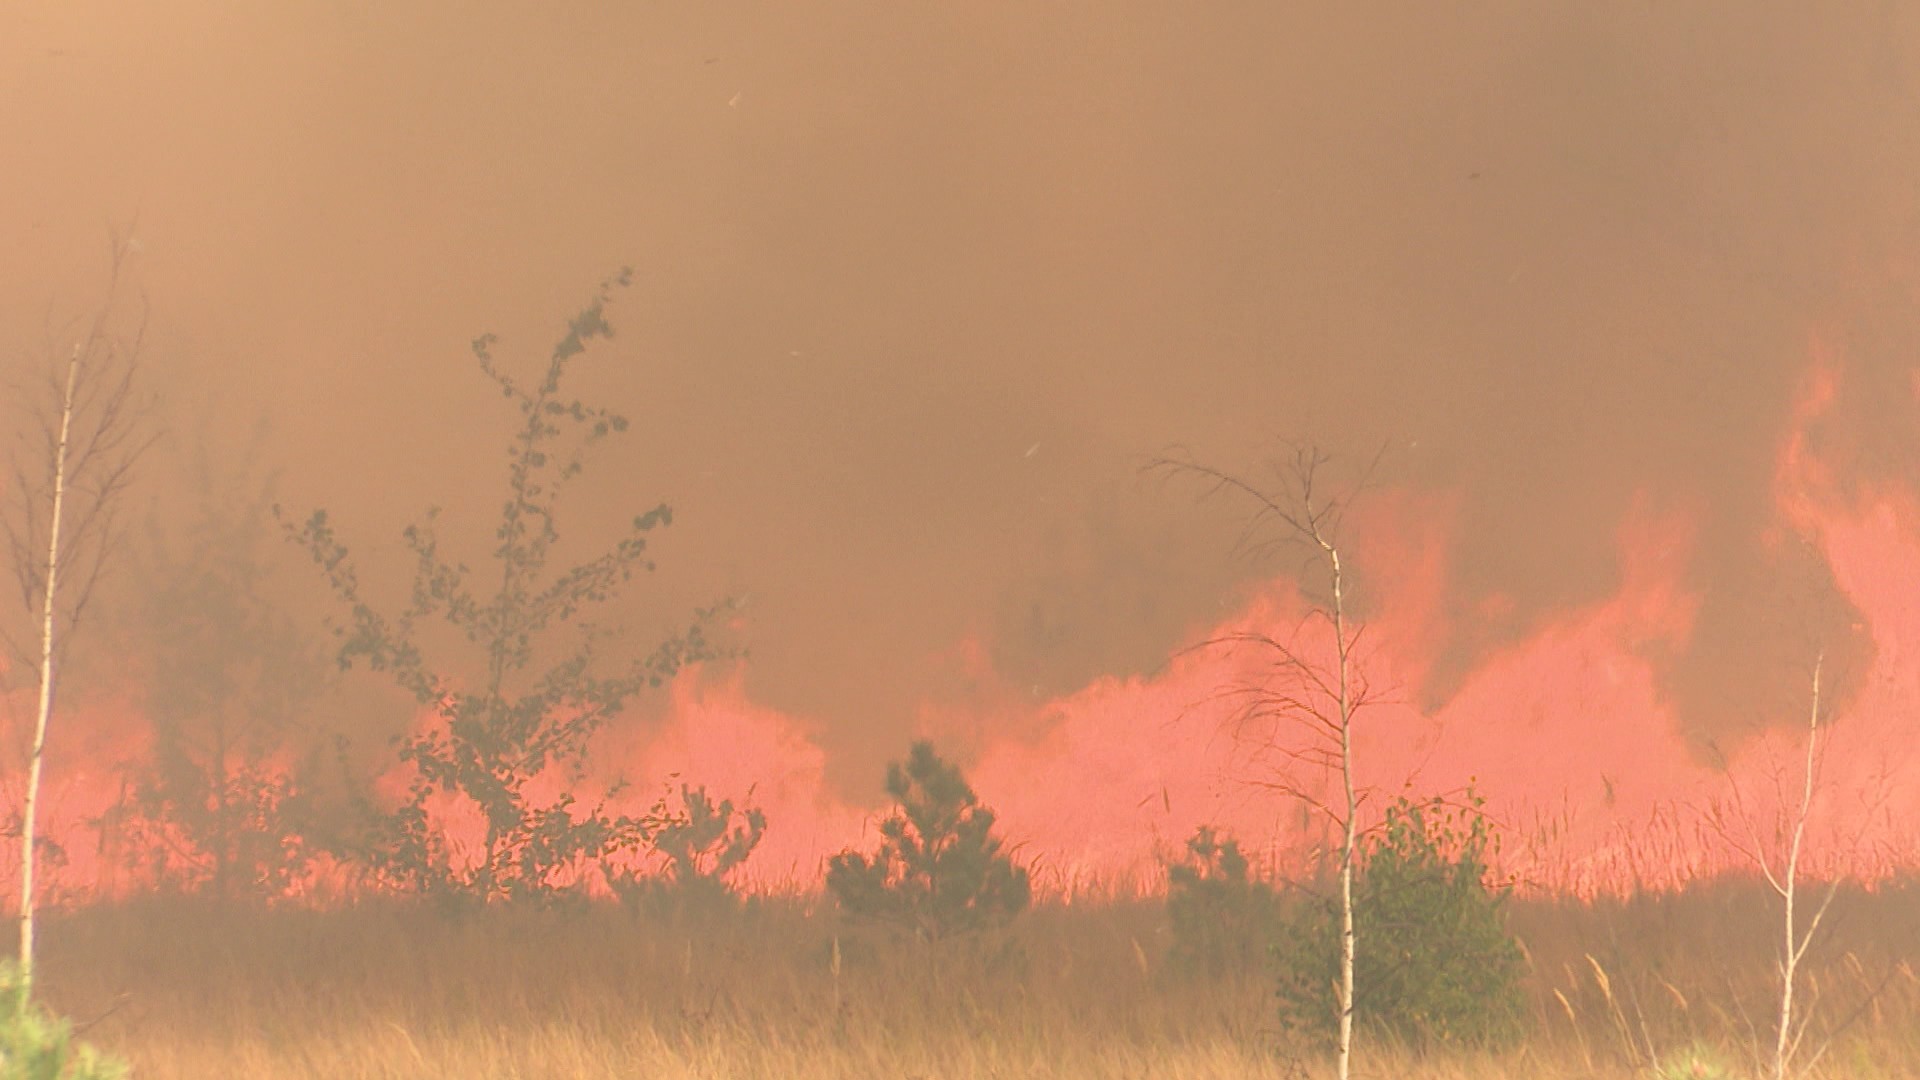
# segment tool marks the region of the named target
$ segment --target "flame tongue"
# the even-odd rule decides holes
[[[1357,721],[1355,758],[1369,822],[1396,793],[1457,794],[1472,785],[1504,832],[1503,867],[1530,888],[1581,893],[1679,885],[1700,875],[1748,864],[1708,821],[1735,803],[1761,842],[1796,787],[1804,728],[1771,730],[1736,748],[1725,770],[1689,749],[1658,665],[1689,648],[1701,603],[1683,576],[1697,543],[1691,519],[1641,503],[1616,533],[1619,587],[1606,599],[1560,614],[1478,658],[1437,705],[1414,702],[1447,644],[1446,499],[1387,493],[1355,528],[1372,600],[1354,675],[1375,694]],[[1230,830],[1269,873],[1293,872],[1332,832],[1298,796],[1328,796],[1329,775],[1302,762],[1315,743],[1308,727],[1249,705],[1276,685],[1272,651],[1244,643],[1184,649],[1153,675],[1101,679],[1051,701],[1030,705],[1018,693],[989,694],[992,714],[972,727],[1016,733],[987,739],[968,775],[1043,890],[1070,897],[1092,890],[1152,891],[1161,885],[1160,863],[1202,824]],[[1809,862],[1820,872],[1875,878],[1912,862],[1920,793],[1912,772],[1920,689],[1920,506],[1906,490],[1871,490],[1851,499],[1805,435],[1835,397],[1836,369],[1824,356],[1807,381],[1774,473],[1780,528],[1810,543],[1861,616],[1875,651],[1856,694],[1828,716]],[[595,748],[581,800],[603,799],[619,777],[642,778],[612,798],[616,811],[644,812],[672,779],[766,812],[765,839],[734,880],[757,891],[818,888],[829,853],[871,842],[871,813],[834,796],[826,782],[827,756],[807,723],[750,700],[740,671],[686,669],[671,685],[662,724],[607,731]],[[47,877],[50,897],[109,897],[156,885],[196,864],[183,835],[151,821],[139,829],[130,780],[152,756],[144,725],[128,708],[75,711],[56,742],[46,824],[59,852]],[[1295,584],[1276,580],[1196,642],[1268,637],[1323,665],[1331,659],[1329,632]],[[472,807],[444,798],[427,808],[456,850],[475,850],[481,825]],[[285,890],[314,898],[334,895],[351,881],[347,868],[323,862]],[[985,648],[961,649],[976,679],[993,680]],[[405,790],[407,776],[395,770],[375,785],[391,799]],[[557,775],[535,781],[535,797],[556,797],[565,786]],[[285,759],[254,765],[286,776]],[[1491,597],[1481,613],[1498,617],[1501,600]]]

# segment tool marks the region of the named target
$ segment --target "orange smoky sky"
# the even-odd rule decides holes
[[[1811,435],[1844,475],[1863,481],[1911,472],[1920,273],[1920,11],[1902,4],[1701,4],[845,3],[0,2],[0,339],[11,366],[40,356],[50,315],[82,311],[99,292],[108,226],[131,224],[139,249],[130,268],[150,307],[149,360],[172,442],[241,452],[264,421],[259,457],[289,507],[327,506],[368,560],[399,555],[398,530],[430,503],[486,535],[510,413],[471,367],[465,343],[493,330],[508,357],[539,357],[601,278],[627,264],[636,276],[610,313],[620,335],[582,365],[582,385],[636,422],[590,469],[569,528],[589,538],[663,499],[677,510],[633,618],[663,625],[723,594],[745,599],[746,688],[758,701],[815,720],[838,782],[868,787],[929,702],[965,706],[984,678],[1044,698],[1107,674],[1148,672],[1285,565],[1232,553],[1242,508],[1139,477],[1140,464],[1176,443],[1223,467],[1254,470],[1278,438],[1315,440],[1349,462],[1380,456],[1379,484],[1438,492],[1455,506],[1443,657],[1416,692],[1439,701],[1478,655],[1619,586],[1618,526],[1639,507],[1688,517],[1697,533],[1686,575],[1702,604],[1687,648],[1661,660],[1665,686],[1696,733],[1749,723],[1791,703],[1813,642],[1847,642],[1856,620],[1818,556],[1779,539],[1772,476],[1819,335],[1843,357],[1838,399]],[[164,508],[174,458],[161,454],[147,494]]]

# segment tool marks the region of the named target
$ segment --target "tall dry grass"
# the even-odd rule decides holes
[[[327,911],[218,909],[192,900],[151,900],[63,913],[47,926],[42,978],[52,1004],[85,1024],[87,1037],[132,1059],[138,1078],[504,1077],[1091,1078],[1319,1077],[1326,1062],[1281,1037],[1264,975],[1196,981],[1167,968],[1168,926],[1158,903],[1128,902],[1041,907],[1003,935],[927,947],[862,933],[799,901],[766,900],[730,916],[667,916],[604,906],[549,910],[497,909],[455,917],[424,908],[375,903]],[[1517,900],[1509,914],[1530,958],[1531,1031],[1523,1046],[1496,1054],[1435,1055],[1367,1040],[1357,1058],[1359,1075],[1399,1079],[1690,1076],[1724,1065],[1750,1076],[1750,1048],[1764,1040],[1773,978],[1774,909],[1752,883],[1720,882],[1679,894],[1597,902]],[[1809,1043],[1829,1046],[1817,1074],[1858,1079],[1920,1076],[1920,986],[1911,963],[1920,939],[1920,885],[1842,894],[1802,984],[1817,1021]]]

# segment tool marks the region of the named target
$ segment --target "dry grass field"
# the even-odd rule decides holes
[[[1164,908],[1150,901],[1039,907],[1002,935],[929,947],[863,933],[808,903],[770,899],[725,916],[669,917],[606,906],[569,910],[487,910],[462,916],[379,904],[332,910],[218,910],[192,900],[156,900],[68,912],[46,927],[43,984],[50,1003],[85,1025],[85,1037],[131,1059],[141,1080],[348,1078],[792,1077],[798,1080],[1062,1077],[1188,1080],[1331,1076],[1330,1064],[1281,1037],[1265,977],[1194,979],[1169,970]],[[1368,1040],[1356,1057],[1356,1074],[1380,1079],[1754,1076],[1752,1048],[1771,1020],[1775,909],[1752,883],[1719,883],[1678,895],[1605,902],[1515,901],[1509,917],[1529,956],[1530,1034],[1521,1046],[1496,1053],[1434,1054]],[[1841,895],[1808,969],[1805,993],[1816,1021],[1807,1043],[1827,1046],[1814,1075],[1860,1079],[1920,1076],[1920,987],[1912,962],[1920,942],[1920,883]]]

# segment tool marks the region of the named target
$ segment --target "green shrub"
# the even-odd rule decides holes
[[[1248,863],[1236,839],[1203,825],[1187,842],[1183,859],[1165,864],[1168,878],[1167,909],[1173,940],[1168,959],[1170,970],[1184,974],[1216,976],[1255,970],[1273,936],[1277,911],[1276,897],[1270,886],[1251,877]]]
[[[1465,806],[1450,806],[1439,798],[1420,803],[1401,797],[1387,811],[1382,830],[1363,841],[1355,857],[1355,1025],[1411,1043],[1484,1046],[1510,1042],[1520,1034],[1524,960],[1517,941],[1505,928],[1502,907],[1510,889],[1489,886],[1487,860],[1497,842],[1480,808],[1484,802],[1470,792]],[[1292,1029],[1330,1038],[1336,1030],[1339,962],[1338,913],[1333,901],[1301,905],[1286,919],[1275,953],[1280,971],[1278,991],[1283,1022]]]
[[[714,803],[704,787],[680,786],[681,810],[668,813],[662,804],[651,815],[662,822],[650,841],[651,851],[666,863],[658,875],[628,874],[608,877],[613,890],[623,900],[652,910],[708,912],[732,907],[739,900],[727,878],[749,856],[761,840],[767,825],[764,813],[756,808],[736,809],[731,799]]]
[[[1032,899],[1028,871],[1016,864],[992,833],[994,813],[980,803],[957,766],[938,758],[929,742],[915,742],[906,761],[889,765],[887,788],[900,810],[881,824],[882,848],[871,856],[848,850],[831,858],[826,882],[843,911],[854,917],[888,925],[927,940],[1002,925],[1024,910]]]
[[[124,1080],[129,1074],[128,1065],[73,1038],[71,1024],[33,1002],[15,964],[0,962],[0,1080]]]

